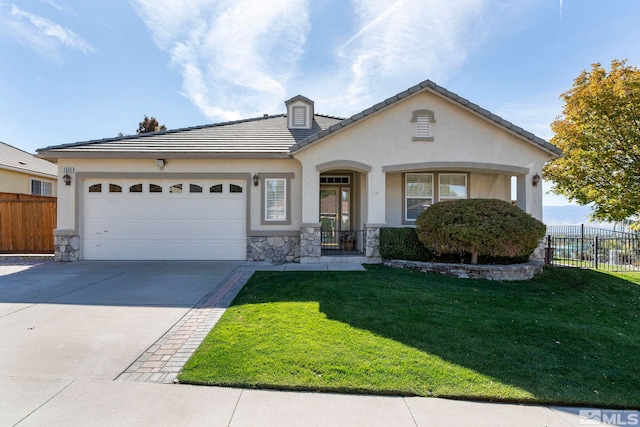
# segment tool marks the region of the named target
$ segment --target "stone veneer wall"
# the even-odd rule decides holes
[[[319,223],[318,225],[306,225],[301,228],[300,243],[300,248],[301,262],[319,262],[321,255],[321,227]]]
[[[54,234],[54,261],[63,261],[67,262],[72,261],[79,261],[80,251],[80,236],[76,235]]]
[[[283,262],[299,262],[301,253],[300,248],[300,238],[291,236],[252,236],[247,238],[247,260],[252,261]]]
[[[502,265],[481,265],[438,263],[398,260],[385,260],[384,265],[397,268],[402,268],[430,273],[434,273],[461,278],[484,279],[498,281],[521,281],[531,279],[542,272],[544,264],[538,261],[531,261],[524,264]]]

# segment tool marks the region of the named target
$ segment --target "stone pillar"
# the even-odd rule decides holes
[[[380,231],[381,225],[377,224],[366,224],[364,229],[365,233],[365,253],[366,257],[371,258],[380,258]]]
[[[539,243],[537,247],[531,255],[529,260],[536,261],[540,261],[544,262],[545,261],[545,257],[547,242],[547,237],[545,236]]]
[[[311,224],[302,224],[300,238],[300,263],[316,263],[321,261],[321,223],[313,223]]]
[[[79,261],[80,257],[80,237],[75,230],[54,230],[54,260],[68,262]]]

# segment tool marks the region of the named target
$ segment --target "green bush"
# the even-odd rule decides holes
[[[396,259],[418,261],[430,261],[434,260],[434,254],[431,252],[419,241],[415,228],[380,228],[380,253],[382,258],[387,259]]]
[[[498,262],[503,262],[509,259],[519,262],[526,260],[535,249],[545,233],[545,225],[509,202],[492,199],[465,199],[437,203],[425,210],[417,219],[417,235],[419,240],[431,251],[438,255],[444,253],[471,254],[471,263],[486,262],[492,258]]]

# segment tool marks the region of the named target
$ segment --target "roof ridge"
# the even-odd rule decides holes
[[[231,121],[222,122],[172,129],[168,129],[163,131],[142,133],[133,135],[126,135],[114,137],[81,141],[65,144],[55,145],[42,148],[35,150],[38,152],[56,149],[66,148],[83,145],[88,145],[109,142],[137,139],[180,132],[204,129],[238,124],[282,117],[286,117],[286,114],[278,114],[276,115],[267,115]]]
[[[346,119],[344,117],[336,116],[328,114],[318,113],[314,113],[314,116],[318,116],[333,119],[342,120]]]
[[[350,125],[372,114],[400,101],[405,98],[417,93],[428,90],[441,95],[469,110],[486,118],[507,129],[547,150],[560,155],[561,151],[558,147],[491,112],[428,79],[427,79],[413,86],[363,110],[339,122],[302,140],[291,147],[290,152],[292,153],[342,128]]]
[[[9,144],[2,141],[0,141],[0,144],[2,144],[6,146],[17,150],[34,157],[35,158],[37,158],[34,153],[31,153],[27,151]]]

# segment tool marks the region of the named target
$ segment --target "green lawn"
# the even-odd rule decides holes
[[[540,277],[528,282],[504,283],[454,278],[375,266],[364,272],[264,272],[255,274],[185,367],[179,378],[181,382],[214,385],[447,397],[610,407],[640,408],[640,274],[613,274],[569,268],[549,268]]]

